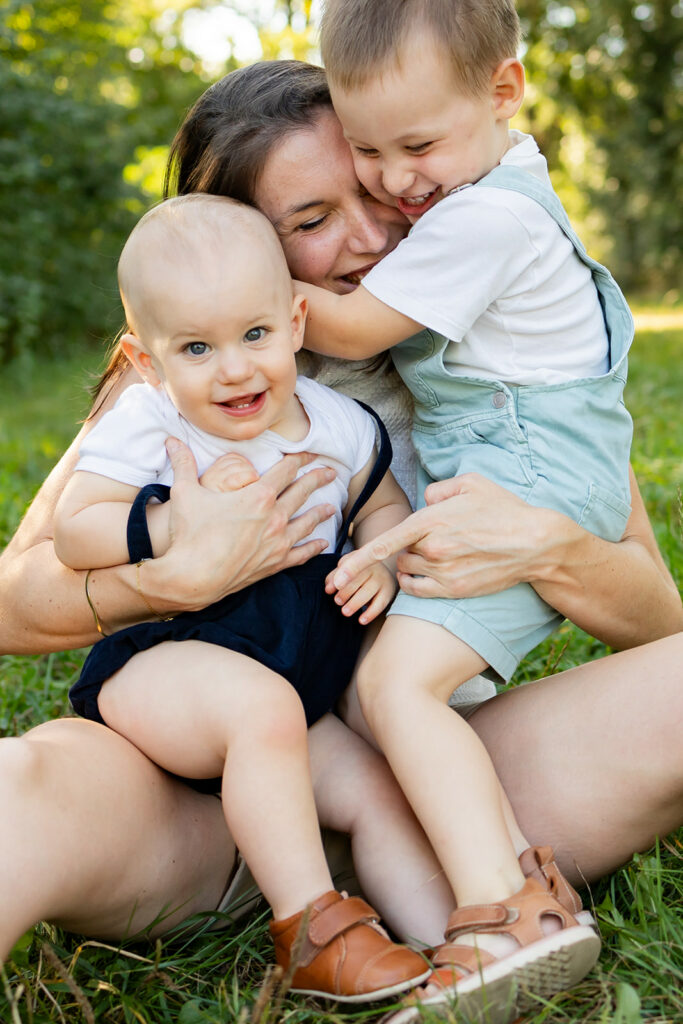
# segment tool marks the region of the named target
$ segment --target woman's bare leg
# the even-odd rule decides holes
[[[486,745],[524,833],[532,843],[552,843],[562,870],[574,884],[594,880],[613,870],[683,822],[683,632],[510,691],[484,704],[469,720]]]
[[[159,933],[197,911],[216,908],[235,860],[235,849],[225,825],[220,803],[215,797],[200,794],[162,772],[125,739],[100,725],[78,719],[61,719],[37,727],[21,738],[0,739],[0,804],[4,820],[0,833],[0,960],[25,930],[41,919],[51,920],[70,930],[104,938],[118,938],[140,931],[161,917],[152,933]]]

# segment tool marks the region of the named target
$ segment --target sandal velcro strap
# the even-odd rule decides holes
[[[357,897],[349,897],[332,904],[320,912],[311,920],[308,928],[307,937],[312,944],[319,949],[323,948],[340,935],[359,924],[376,924],[379,920],[377,914],[369,904]]]
[[[458,935],[472,931],[481,930],[502,925],[510,921],[511,917],[507,908],[501,904],[489,904],[487,905],[472,905],[457,909],[450,916],[445,933],[446,939],[450,941]]]

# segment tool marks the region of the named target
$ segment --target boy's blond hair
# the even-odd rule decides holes
[[[321,53],[329,80],[345,91],[361,87],[392,64],[400,66],[400,49],[410,29],[421,28],[428,32],[449,59],[458,85],[468,94],[477,95],[485,91],[494,70],[504,59],[516,57],[521,37],[519,20],[513,0],[326,0],[321,27]]]

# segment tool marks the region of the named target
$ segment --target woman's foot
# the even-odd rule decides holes
[[[530,877],[518,893],[496,904],[465,907],[452,912],[445,934],[446,942],[433,956],[434,973],[427,986],[409,997],[410,1004],[390,1018],[392,1024],[407,1024],[419,1017],[419,1005],[429,1006],[432,1013],[450,1015],[454,1007],[464,1020],[492,1024],[508,1024],[533,1003],[534,997],[547,998],[578,983],[596,963],[600,949],[600,939],[592,927],[581,925],[548,891],[544,884]]]
[[[286,970],[290,967],[293,954],[297,965],[291,981],[291,991],[347,1002],[369,1002],[386,998],[418,985],[429,977],[431,970],[423,957],[405,947],[393,943],[379,925],[379,915],[363,900],[356,897],[349,898],[333,890],[319,897],[310,908],[284,920],[271,922],[269,930],[275,946],[277,963]]]

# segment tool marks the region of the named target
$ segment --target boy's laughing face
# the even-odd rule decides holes
[[[401,48],[396,61],[362,85],[346,92],[331,82],[333,103],[351,147],[357,176],[374,197],[395,206],[413,222],[453,189],[480,179],[499,163],[508,146],[507,122],[520,105],[523,92],[523,70],[517,60],[506,60],[494,70],[488,89],[477,97],[464,92],[457,82],[447,56],[427,32],[415,33]]]

